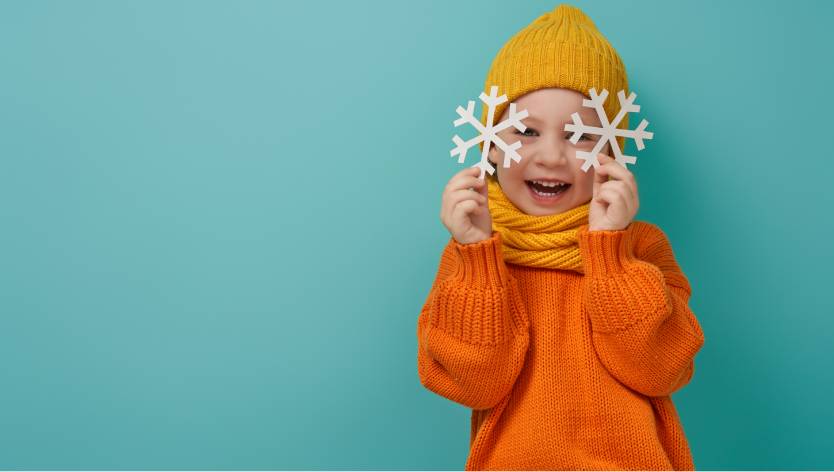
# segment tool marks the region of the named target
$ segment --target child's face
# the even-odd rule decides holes
[[[600,136],[583,134],[575,146],[569,140],[574,132],[564,131],[565,124],[573,122],[571,114],[577,111],[585,125],[601,127],[598,115],[594,109],[582,105],[584,96],[577,91],[560,88],[546,88],[531,92],[514,101],[517,111],[527,109],[529,116],[521,121],[528,127],[523,133],[512,127],[503,130],[497,134],[505,142],[509,144],[519,140],[522,145],[517,151],[522,157],[519,162],[512,161],[509,168],[503,167],[504,152],[492,143],[488,158],[496,169],[499,183],[503,191],[511,202],[526,214],[540,216],[562,213],[590,201],[593,194],[594,168],[590,167],[586,173],[580,169],[584,161],[576,158],[576,150],[591,151]],[[531,180],[556,180],[571,184],[554,197],[536,195],[530,184]],[[506,119],[510,110],[508,106],[499,121]],[[601,151],[610,155],[610,142]],[[546,192],[555,193],[557,187]]]

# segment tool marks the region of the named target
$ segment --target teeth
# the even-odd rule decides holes
[[[535,189],[532,189],[535,193],[541,196],[547,197],[551,197],[556,196],[559,192],[551,193],[541,192]]]
[[[547,187],[551,187],[562,186],[567,185],[563,182],[547,182],[535,180],[531,181],[533,182]]]

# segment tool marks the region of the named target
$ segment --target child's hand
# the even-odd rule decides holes
[[[595,170],[593,189],[593,198],[590,205],[589,214],[589,231],[606,230],[621,230],[626,228],[636,215],[639,206],[639,202],[636,179],[630,171],[607,154],[599,153],[598,158],[602,165]]]
[[[464,244],[473,243],[488,239],[492,236],[492,221],[488,205],[487,178],[479,179],[480,169],[475,167],[469,167],[457,173],[451,178],[443,192],[440,218],[442,222],[457,242]]]

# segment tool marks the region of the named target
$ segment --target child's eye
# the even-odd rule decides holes
[[[533,129],[528,127],[524,132],[520,132],[516,129],[513,133],[518,134],[525,136],[529,136],[527,137],[538,135],[538,132]],[[583,133],[579,139],[581,140],[594,141],[594,139],[590,138],[587,134]],[[572,133],[567,135],[568,139],[574,134]],[[536,134],[528,134],[528,132],[534,133]]]
[[[520,134],[526,136],[530,136],[532,135],[526,134],[529,131],[531,131],[537,134],[538,134],[536,131],[531,128],[527,127],[524,132],[519,132],[516,128],[515,133],[516,134]]]

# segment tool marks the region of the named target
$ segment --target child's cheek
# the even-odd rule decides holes
[[[577,188],[578,192],[583,200],[588,200],[592,197],[593,189],[593,183],[595,175],[593,167],[586,172],[579,170],[580,175],[577,178],[576,182],[579,183]]]

